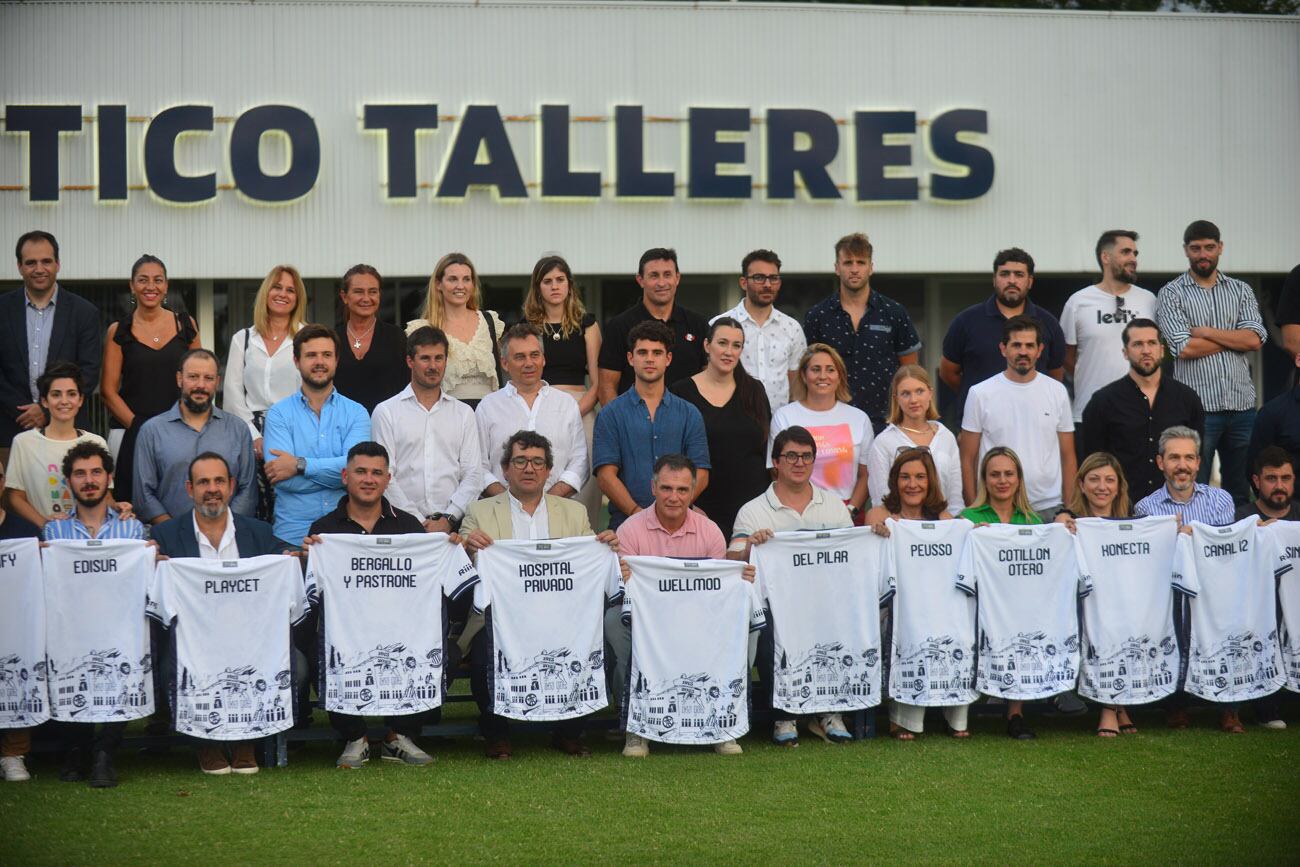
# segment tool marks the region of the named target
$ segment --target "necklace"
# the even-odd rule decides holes
[[[377,320],[372,320],[371,328],[361,335],[357,335],[353,330],[349,320],[346,327],[347,333],[352,339],[352,347],[355,349],[361,349],[363,339],[371,334],[375,327]]]
[[[902,430],[909,433],[920,434],[927,434],[932,432],[928,429],[912,429],[900,424],[898,427]]]
[[[561,339],[563,331],[563,323],[556,324],[548,322],[544,323],[544,324],[553,341],[558,341]]]

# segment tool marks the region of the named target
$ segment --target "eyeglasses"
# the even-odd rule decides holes
[[[779,285],[783,278],[779,275],[754,274],[745,276],[746,281],[759,285],[771,284],[772,285]]]
[[[815,460],[815,455],[810,452],[800,452],[787,451],[778,455],[789,463],[797,465],[813,463]]]
[[[899,446],[896,450],[895,455],[896,458],[906,452],[915,451],[930,453],[930,449],[929,446],[907,445],[903,446]]]
[[[1118,314],[1124,311],[1125,307],[1125,300],[1123,296],[1118,294],[1115,296],[1116,306],[1116,313]]]
[[[510,465],[517,469],[523,469],[531,465],[535,469],[540,470],[545,468],[547,464],[545,457],[534,457],[516,456],[510,459]]]

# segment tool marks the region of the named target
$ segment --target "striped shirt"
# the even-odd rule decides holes
[[[1157,304],[1157,324],[1176,360],[1174,368],[1175,378],[1193,388],[1200,397],[1206,412],[1241,411],[1256,408],[1256,396],[1246,353],[1226,349],[1204,357],[1188,359],[1178,357],[1190,341],[1192,327],[1209,327],[1222,330],[1248,329],[1259,335],[1262,342],[1268,340],[1255,295],[1248,284],[1219,273],[1216,284],[1208,290],[1197,284],[1188,271],[1163,286],[1159,293]]]
[[[45,541],[64,540],[111,539],[124,539],[143,540],[145,536],[144,528],[140,521],[133,518],[124,520],[119,518],[115,509],[109,508],[106,515],[106,520],[100,527],[97,534],[92,535],[87,527],[75,513],[68,518],[48,521],[44,527],[44,537]]]
[[[1167,483],[1136,503],[1134,510],[1136,517],[1163,516],[1179,516],[1183,524],[1193,521],[1215,526],[1225,526],[1234,522],[1235,507],[1231,495],[1222,489],[1197,482],[1191,499],[1186,502],[1175,501],[1170,495]]]

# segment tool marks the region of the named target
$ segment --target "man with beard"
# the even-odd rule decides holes
[[[1006,365],[1004,372],[972,387],[966,402],[959,439],[965,503],[976,499],[978,467],[985,452],[996,446],[1010,447],[1020,457],[1024,470],[1024,482],[1031,505],[1045,523],[1051,521],[1062,504],[1071,500],[1076,469],[1073,420],[1065,387],[1051,377],[1040,375],[1036,367],[1044,350],[1042,325],[1030,316],[1017,316],[1005,321],[1000,346]]]
[[[1279,395],[1266,403],[1259,410],[1253,426],[1246,458],[1248,467],[1257,468],[1259,454],[1269,447],[1279,447],[1290,455],[1292,466],[1300,465],[1300,381],[1291,390]],[[1300,352],[1293,357],[1296,364],[1300,368]]]
[[[744,299],[733,308],[713,318],[732,317],[742,324],[744,343],[741,360],[745,370],[762,383],[768,395],[770,407],[774,410],[784,406],[799,394],[798,364],[807,345],[802,326],[792,317],[776,309],[775,302],[781,287],[781,259],[771,250],[759,249],[744,256],[739,281]]]
[[[116,510],[109,507],[108,496],[112,486],[113,458],[105,448],[94,442],[80,442],[67,451],[63,459],[62,471],[75,501],[74,513],[65,519],[46,522],[42,535],[45,541],[91,539],[144,539],[144,526],[134,518],[121,518]],[[112,758],[127,726],[126,722],[101,723],[96,731],[95,725],[69,723],[60,725],[68,746],[59,778],[66,783],[87,780],[91,787],[106,788],[118,785]]]
[[[1142,498],[1164,484],[1165,478],[1157,463],[1157,442],[1162,432],[1174,426],[1183,426],[1204,434],[1204,414],[1200,399],[1194,390],[1173,378],[1163,376],[1162,365],[1165,349],[1155,321],[1140,318],[1130,322],[1122,331],[1123,357],[1129,364],[1128,374],[1097,390],[1086,406],[1078,430],[1079,454],[1085,456],[1098,452],[1109,452],[1119,460],[1133,498]]]
[[[1126,325],[1140,318],[1151,319],[1156,313],[1156,296],[1146,289],[1133,285],[1138,263],[1137,232],[1119,229],[1102,232],[1094,251],[1102,274],[1099,281],[1074,293],[1066,302],[1060,322],[1066,342],[1064,367],[1074,378],[1074,419],[1078,424],[1092,395],[1103,386],[1124,375],[1126,366],[1121,348],[1121,333]]]
[[[370,419],[363,406],[337,393],[333,385],[340,343],[336,332],[316,323],[301,328],[293,338],[294,357],[302,382],[300,390],[273,405],[267,413],[264,438],[267,479],[276,486],[274,525],[275,535],[293,545],[300,545],[312,522],[333,510],[344,490],[342,474],[348,452],[355,444],[370,439]]]
[[[1032,317],[1040,323],[1043,348],[1035,368],[1060,381],[1064,375],[1065,338],[1059,323],[1051,313],[1028,299],[1034,280],[1034,260],[1024,249],[1014,247],[997,252],[993,267],[993,295],[983,303],[966,308],[953,319],[944,338],[938,376],[957,396],[956,414],[961,417],[969,390],[975,385],[1005,370],[1006,362],[998,349],[1005,321],[1016,316]]]
[[[247,425],[235,416],[215,407],[213,400],[220,385],[219,366],[216,356],[207,349],[192,349],[182,357],[177,374],[177,382],[181,397],[172,408],[144,423],[137,437],[134,464],[135,506],[142,520],[158,525],[193,507],[188,474],[191,462],[197,454],[208,452],[219,454],[230,468],[233,487],[230,508],[240,515],[252,515],[256,510],[257,493],[253,444]]]
[[[810,309],[803,320],[807,344],[824,343],[836,348],[845,363],[853,405],[867,414],[877,434],[886,426],[891,378],[900,365],[916,363],[922,342],[904,306],[871,288],[870,279],[873,273],[873,248],[866,234],[853,233],[838,240],[835,244],[837,291]]]
[[[1198,392],[1206,413],[1199,481],[1207,483],[1215,453],[1219,456],[1222,485],[1239,505],[1247,501],[1246,453],[1256,415],[1256,394],[1246,354],[1259,350],[1267,338],[1254,292],[1248,284],[1222,274],[1217,267],[1223,248],[1219,228],[1209,221],[1196,220],[1184,231],[1184,250],[1190,269],[1164,286],[1158,294],[1157,322],[1175,357],[1174,376]]]
[[[196,557],[204,559],[234,560],[270,554],[290,552],[290,546],[274,537],[271,526],[258,519],[233,512],[230,506],[236,488],[229,464],[222,454],[205,450],[192,459],[186,467],[185,489],[194,507],[154,527],[151,532],[161,555],[168,557]],[[258,772],[253,741],[242,741],[229,744],[232,754],[229,760],[225,754],[223,742],[203,740],[199,750],[200,769],[207,775],[254,774]],[[166,683],[174,682],[174,657],[169,653],[162,653],[160,661]]]

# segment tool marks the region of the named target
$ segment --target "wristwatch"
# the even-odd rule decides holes
[[[298,457],[296,461],[296,473],[299,475],[304,475],[307,467],[307,462],[305,457]]]

